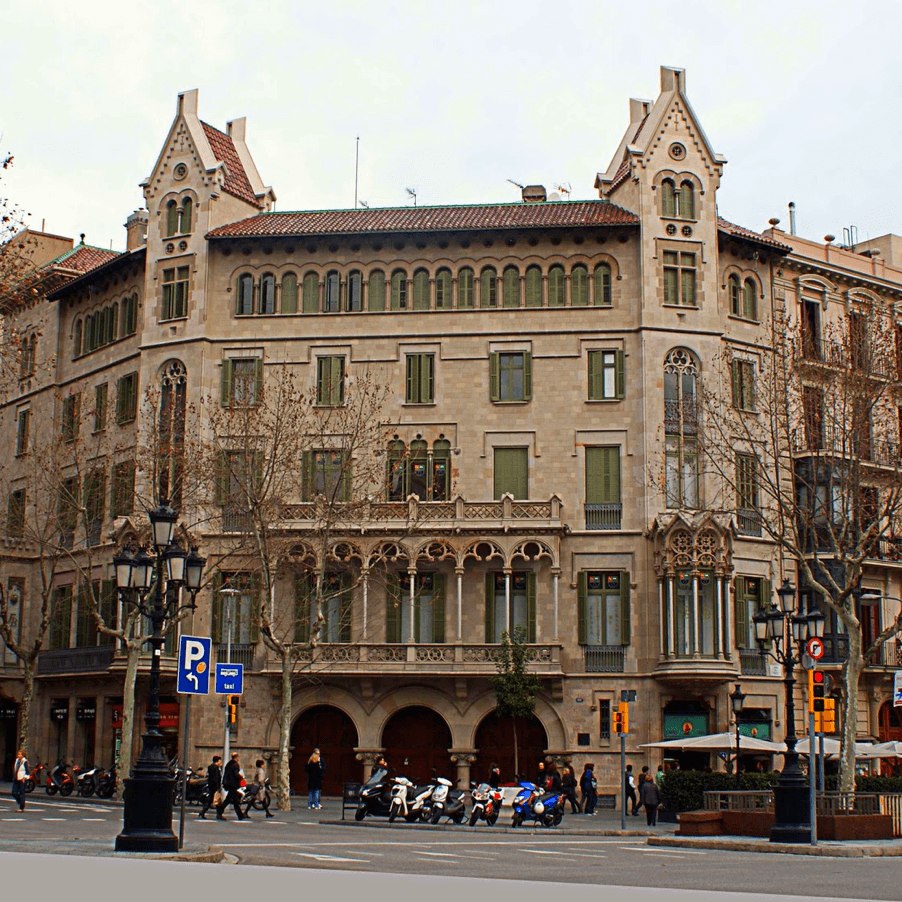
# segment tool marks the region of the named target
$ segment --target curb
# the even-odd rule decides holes
[[[166,853],[119,852],[112,849],[110,843],[84,842],[77,845],[73,843],[57,844],[52,850],[48,849],[46,839],[39,842],[18,841],[3,849],[8,852],[45,854],[51,850],[53,854],[64,855],[99,857],[121,859],[133,859],[179,861],[199,863],[221,863],[228,858],[222,850],[214,846],[199,846],[189,847],[178,852]]]
[[[902,844],[888,846],[802,845],[733,839],[716,840],[710,839],[685,839],[655,836],[648,839],[648,846],[704,849],[726,851],[788,854],[805,856],[845,858],[890,857],[902,857]]]
[[[560,825],[556,827],[546,827],[536,824],[524,825],[518,828],[495,825],[491,827],[477,825],[472,827],[466,824],[450,824],[408,823],[399,820],[393,823],[383,820],[367,819],[363,821],[343,820],[321,820],[321,824],[333,826],[360,827],[382,829],[426,831],[426,830],[446,832],[450,830],[456,833],[472,833],[515,834],[552,833],[571,836],[601,836],[654,837],[660,835],[648,831],[622,830],[616,829],[570,830]]]

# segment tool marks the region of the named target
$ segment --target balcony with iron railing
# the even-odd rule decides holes
[[[586,530],[621,530],[622,514],[622,503],[604,503],[590,504],[585,505]]]
[[[664,400],[665,431],[670,434],[684,434],[696,432],[699,421],[699,404],[693,400]]]
[[[759,650],[743,649],[739,649],[740,667],[742,675],[753,676],[763,676],[767,675],[767,662]]]
[[[230,649],[227,643],[218,643],[216,646],[216,662],[223,663],[229,662],[233,664],[240,664],[249,669],[253,668],[255,656],[256,645],[248,643],[232,643]]]
[[[754,537],[760,537],[762,534],[762,516],[760,511],[752,509],[737,509],[736,514],[736,529],[739,534]]]
[[[584,650],[585,673],[620,673],[624,672],[626,646],[620,645],[612,646],[600,645],[585,645]]]
[[[107,671],[112,663],[115,655],[116,645],[108,645],[48,650],[39,653],[37,661],[37,676],[44,676],[62,674],[80,674]]]

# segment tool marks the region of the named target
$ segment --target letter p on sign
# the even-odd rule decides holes
[[[210,658],[211,654],[211,639],[203,637],[184,636],[180,636],[177,688],[178,693],[185,694],[208,694],[209,690]]]

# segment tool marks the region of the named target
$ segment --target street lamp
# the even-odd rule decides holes
[[[149,685],[145,717],[146,731],[142,736],[142,750],[134,765],[130,778],[125,780],[123,827],[115,842],[115,851],[148,852],[176,852],[180,842],[172,831],[173,775],[162,747],[162,734],[159,729],[160,664],[164,640],[162,630],[163,622],[183,609],[179,604],[179,589],[185,585],[191,596],[190,609],[194,610],[205,562],[194,547],[188,555],[172,537],[179,514],[166,504],[149,512],[155,556],[150,556],[142,547],[136,555],[124,548],[112,559],[119,593],[151,621],[152,633],[149,641],[152,649]],[[154,588],[152,602],[147,602],[152,584]]]
[[[768,611],[759,611],[752,618],[756,637],[763,659],[768,655],[784,668],[786,739],[787,750],[784,754],[784,764],[778,785],[774,789],[775,823],[770,832],[770,842],[802,843],[810,841],[811,829],[804,776],[799,764],[799,754],[795,751],[796,743],[794,699],[794,668],[800,662],[805,644],[809,638],[823,635],[825,618],[821,612],[812,610],[806,615],[795,609],[796,591],[787,578],[776,592],[780,605],[773,603]],[[768,642],[771,646],[770,651],[766,647]]]
[[[740,760],[740,740],[739,717],[746,696],[741,689],[741,685],[737,682],[734,692],[730,693],[729,698],[730,698],[735,721],[736,735],[735,781],[735,787],[738,792],[740,789],[740,772],[739,768]]]

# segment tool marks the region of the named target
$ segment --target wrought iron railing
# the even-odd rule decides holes
[[[590,504],[586,503],[585,506],[586,530],[620,530],[622,521],[622,503],[600,503]]]
[[[106,671],[113,661],[116,645],[104,645],[88,647],[49,650],[42,652],[38,655],[38,661],[37,674],[42,675]]]
[[[256,645],[247,643],[232,643],[230,651],[230,662],[236,664],[241,664],[249,668],[253,666]],[[228,647],[226,643],[221,643],[216,646],[217,661],[220,663],[226,662]]]
[[[585,673],[611,673],[624,671],[625,653],[625,647],[621,645],[614,646],[598,645],[588,645],[584,647]]]
[[[739,651],[741,672],[743,675],[756,676],[762,676],[767,674],[767,668],[766,661],[759,651],[755,650],[746,650],[744,649]]]
[[[442,667],[457,667],[472,665],[488,665],[494,670],[500,651],[500,646],[496,644],[475,645],[459,643],[450,644],[396,643],[331,643],[312,646],[297,646],[294,654],[298,661],[318,664],[351,665],[391,665],[395,664],[434,665]],[[534,644],[528,646],[528,659],[530,663],[542,665],[560,664],[560,645]]]
[[[760,511],[752,509],[737,509],[736,516],[737,530],[740,534],[760,537],[762,534],[762,517]]]
[[[844,634],[825,634],[823,638],[824,642],[824,653],[821,659],[821,663],[842,663],[848,657],[849,651],[849,643],[848,636]]]

